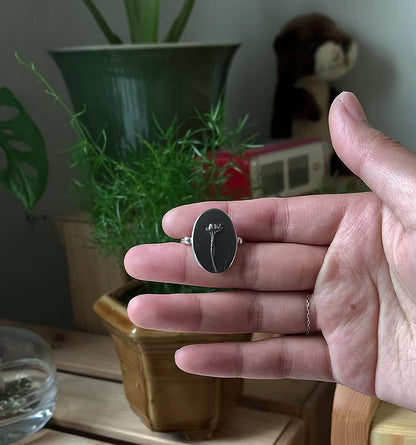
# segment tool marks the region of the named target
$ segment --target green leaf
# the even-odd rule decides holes
[[[125,7],[130,29],[132,43],[154,43],[158,41],[159,23],[159,18],[160,0],[124,0]]]
[[[105,19],[99,10],[95,5],[92,0],[83,0],[85,5],[91,13],[101,30],[104,34],[110,44],[121,44],[122,42],[120,38],[115,34],[113,32]]]
[[[0,166],[0,181],[6,188],[17,196],[23,203],[28,211],[32,211],[46,189],[48,173],[47,155],[44,140],[38,128],[21,104],[9,89],[2,87],[0,91],[0,147],[4,151],[7,162],[5,166]]]
[[[185,0],[184,4],[181,10],[173,24],[165,40],[167,42],[178,42],[189,19],[191,13],[195,4],[195,0]]]

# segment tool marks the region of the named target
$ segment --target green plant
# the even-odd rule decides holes
[[[124,4],[130,30],[131,40],[132,43],[154,43],[158,41],[159,29],[159,22],[160,0],[124,0]],[[195,0],[185,0],[183,5],[178,15],[172,25],[164,40],[166,42],[177,42],[180,38],[189,18],[195,4]],[[96,6],[92,0],[83,0],[85,5],[91,13],[110,44],[119,44],[123,43],[119,37],[113,32],[104,17]]]
[[[46,93],[52,96],[64,109],[68,114],[73,128],[79,138],[79,142],[70,148],[73,161],[72,166],[78,173],[79,177],[74,181],[73,196],[90,217],[93,228],[93,238],[103,254],[114,256],[121,261],[126,251],[135,244],[163,242],[168,240],[161,227],[161,218],[170,208],[189,203],[211,199],[227,199],[223,195],[224,188],[230,169],[238,167],[236,162],[252,144],[252,138],[243,139],[242,135],[249,117],[242,119],[234,130],[229,130],[224,121],[224,107],[221,102],[207,113],[203,114],[195,113],[199,123],[198,129],[186,131],[184,137],[179,124],[174,122],[167,130],[160,129],[154,140],[141,140],[146,150],[139,154],[133,149],[126,158],[121,160],[114,159],[106,154],[106,140],[104,130],[98,140],[93,139],[81,120],[82,112],[77,114],[73,113],[42,75],[35,68],[33,64],[27,64],[18,58],[19,62],[34,72],[46,88]],[[224,147],[230,148],[232,155],[229,161],[220,167],[216,161],[215,156],[216,150]],[[169,285],[154,283],[147,286],[154,292],[171,292],[178,289]]]
[[[30,216],[46,188],[48,177],[48,164],[45,143],[40,131],[23,106],[8,88],[4,87],[0,89],[0,147],[4,152],[5,165],[0,167],[0,183],[8,190],[17,196],[22,201]]]
[[[242,120],[235,131],[228,131],[223,124],[222,109],[220,104],[208,113],[198,116],[200,124],[197,130],[186,132],[185,136],[178,136],[178,126],[173,124],[165,131],[160,129],[157,137],[152,141],[143,141],[145,152],[139,156],[133,152],[127,159],[115,160],[106,155],[104,145],[84,140],[81,145],[73,149],[74,166],[82,175],[75,185],[74,194],[91,215],[94,228],[94,238],[104,253],[122,257],[128,248],[136,244],[168,241],[160,226],[161,218],[166,211],[179,205],[210,199],[225,199],[222,194],[224,184],[228,178],[227,173],[230,167],[235,165],[233,157],[226,165],[220,167],[215,160],[215,151],[222,147],[229,147],[236,158],[247,148],[247,142],[241,142],[240,136],[246,121]]]

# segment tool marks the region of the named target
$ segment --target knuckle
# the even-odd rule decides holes
[[[286,378],[290,377],[293,365],[292,355],[291,354],[286,347],[284,342],[282,342],[281,347],[276,356],[275,365],[276,371],[280,378]]]
[[[202,304],[201,298],[198,294],[194,294],[195,303],[194,318],[194,325],[193,330],[197,332],[199,332],[203,330],[204,321],[203,317]]]
[[[263,323],[263,307],[260,301],[259,295],[255,292],[251,297],[251,301],[250,301],[247,313],[247,323],[251,332],[257,332],[261,330]]]
[[[259,281],[259,257],[257,249],[253,246],[246,245],[244,255],[242,255],[241,270],[242,274],[241,275],[246,289],[257,289]]]
[[[244,377],[244,357],[241,345],[240,343],[235,343],[234,346],[234,363],[235,377],[240,378]]]

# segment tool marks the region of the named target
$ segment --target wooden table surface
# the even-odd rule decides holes
[[[0,319],[0,325],[21,326],[38,333],[52,346],[58,373],[58,395],[57,406],[53,417],[47,427],[17,444],[32,443],[36,445],[75,445],[124,444],[161,445],[196,444],[201,442],[186,440],[182,434],[171,434],[151,432],[131,410],[124,395],[118,358],[112,340],[108,335],[92,334],[37,325],[31,325]],[[246,380],[244,384],[244,393],[239,405],[235,407],[225,425],[207,444],[218,445],[248,444],[263,445],[325,445],[330,427],[327,420],[332,394],[331,384],[310,381]],[[380,401],[372,419],[368,445],[416,445],[416,413]]]
[[[182,433],[159,433],[150,431],[131,410],[124,394],[119,363],[111,338],[106,335],[92,334],[0,320],[0,325],[22,326],[38,333],[52,346],[58,371],[58,396],[56,409],[52,419],[44,429],[20,442],[19,444],[31,443],[35,445],[68,445],[89,444],[93,445],[114,443],[123,444],[162,445],[197,444],[203,442],[187,440]],[[247,397],[233,409],[224,426],[207,443],[214,445],[252,444],[261,445],[305,445],[305,430],[303,420],[295,415],[270,411],[261,408],[260,398],[256,400],[256,381],[249,381],[247,387]],[[293,396],[292,410],[295,414],[300,408],[299,400],[307,399],[307,393],[313,394],[318,382],[302,382]],[[291,403],[284,396],[278,396],[273,403],[279,405],[284,398],[283,405],[290,408]],[[270,394],[270,390],[260,385],[259,392]]]

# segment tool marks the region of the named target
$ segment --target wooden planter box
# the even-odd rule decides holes
[[[128,277],[124,270],[115,258],[103,258],[100,254],[98,249],[91,239],[91,226],[86,215],[80,212],[66,215],[57,218],[56,223],[60,239],[65,248],[66,252],[74,322],[75,328],[82,331],[94,333],[108,333],[101,320],[93,310],[93,305],[100,296],[111,290],[120,286],[128,281]]]

